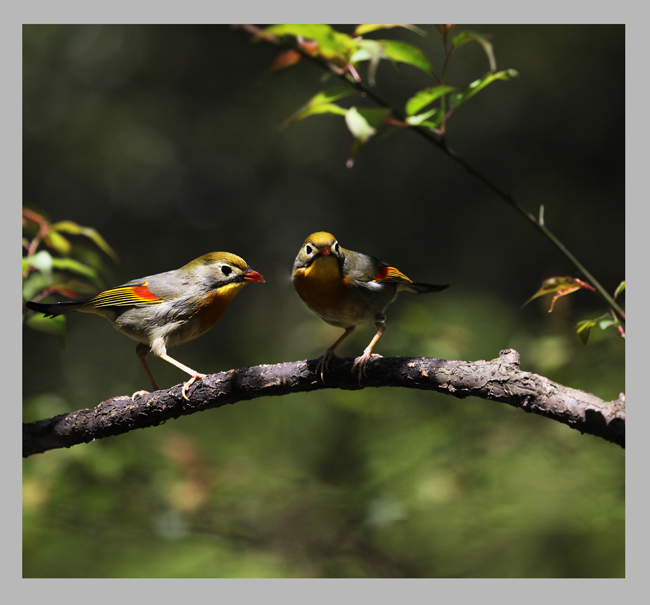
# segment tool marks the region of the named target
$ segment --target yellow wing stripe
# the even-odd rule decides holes
[[[89,306],[99,307],[114,306],[123,306],[136,305],[138,306],[163,303],[164,299],[158,297],[147,288],[148,281],[143,283],[129,286],[124,286],[107,290],[99,294],[88,302]]]
[[[375,277],[375,281],[387,282],[408,283],[412,283],[412,280],[405,275],[394,267],[388,266],[381,266],[378,271]]]

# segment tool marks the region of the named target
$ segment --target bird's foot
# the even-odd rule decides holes
[[[382,357],[380,354],[372,353],[369,351],[364,351],[364,354],[358,358],[355,362],[352,367],[352,373],[356,370],[358,371],[358,376],[359,384],[361,387],[361,380],[366,377],[366,365],[370,358],[378,358]]]
[[[196,373],[195,372],[189,380],[185,382],[182,388],[182,397],[189,401],[189,399],[187,396],[187,389],[198,379],[206,378],[206,374]]]
[[[324,381],[324,374],[329,366],[329,362],[333,359],[337,357],[332,350],[328,349],[324,355],[320,359],[316,368],[316,374],[320,376],[322,384]]]
[[[144,395],[148,394],[151,392],[144,390],[138,390],[140,391],[136,391],[131,397],[134,401],[136,397],[140,397]]]

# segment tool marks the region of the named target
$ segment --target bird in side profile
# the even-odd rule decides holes
[[[353,366],[353,371],[358,368],[359,382],[366,374],[365,369],[369,358],[380,356],[371,352],[387,326],[385,310],[400,291],[407,291],[419,294],[444,290],[449,285],[431,285],[414,282],[397,269],[369,255],[342,248],[332,234],[323,231],[311,234],[304,242],[294,262],[292,276],[294,287],[306,305],[327,323],[346,330],[327,350],[316,369],[324,383],[324,373],[331,359],[335,357],[334,351],[354,330],[358,324],[374,322],[377,332]]]
[[[120,286],[104,291],[86,300],[49,303],[26,302],[28,308],[52,317],[76,311],[98,314],[105,317],[121,332],[138,342],[136,352],[144,367],[154,389],[158,388],[144,357],[149,351],[192,376],[182,387],[182,396],[187,399],[187,390],[196,380],[205,376],[167,355],[167,348],[187,342],[201,336],[220,321],[233,297],[249,282],[264,282],[263,276],[249,267],[242,258],[227,252],[212,252],[199,257],[178,269],[130,281]],[[147,391],[138,391],[135,396]]]

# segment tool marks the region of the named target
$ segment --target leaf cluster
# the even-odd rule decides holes
[[[567,276],[562,277],[552,277],[545,280],[538,291],[526,301],[526,304],[539,297],[549,294],[554,294],[549,308],[549,314],[553,311],[555,303],[559,298],[581,290],[585,290],[596,293],[596,289],[588,283],[578,278]],[[609,312],[596,318],[583,320],[577,323],[575,329],[583,344],[587,344],[591,328],[598,326],[601,330],[605,330],[610,327],[616,328],[621,336],[625,337],[625,332],[620,319],[618,318],[615,310],[610,307]],[[619,296],[625,289],[625,281],[622,281],[616,289],[613,295],[613,300],[616,301]]]
[[[72,221],[66,220],[52,223],[42,215],[28,208],[23,208],[23,224],[22,291],[23,301],[39,301],[53,294],[60,294],[68,298],[76,299],[98,292],[101,282],[101,274],[104,264],[102,256],[97,253],[97,249],[117,261],[117,255],[100,234],[94,228],[82,226]],[[24,320],[26,325],[35,330],[56,334],[64,343],[65,339],[65,316],[46,318],[41,314],[25,311]]]
[[[347,86],[332,88],[319,92],[283,123],[284,128],[310,116],[328,114],[342,116],[355,140],[346,164],[351,168],[359,151],[381,128],[387,134],[401,128],[424,128],[444,139],[449,121],[456,110],[490,84],[500,80],[508,80],[519,75],[512,69],[497,72],[492,45],[487,36],[473,32],[459,32],[450,37],[453,25],[438,25],[443,37],[445,60],[439,77],[426,54],[416,45],[402,41],[386,39],[377,40],[366,38],[365,34],[388,28],[404,27],[423,34],[419,28],[406,25],[376,24],[364,24],[357,26],[352,35],[337,31],[328,25],[283,24],[270,26],[260,31],[257,37],[272,42],[287,41],[293,47],[282,52],[272,65],[272,70],[283,69],[307,58],[322,62],[332,73],[344,77]],[[362,63],[368,63],[367,82],[371,87],[376,84],[378,67],[382,61],[409,65],[428,74],[434,83],[430,86],[415,92],[406,101],[403,113],[390,107],[370,108],[355,104],[347,109],[335,102],[351,95],[360,101],[369,96],[359,71]],[[450,85],[446,76],[451,57],[458,48],[470,42],[479,43],[488,58],[489,71],[466,85]]]

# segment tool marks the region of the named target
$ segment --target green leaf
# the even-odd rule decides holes
[[[488,36],[469,31],[459,32],[452,40],[452,49],[455,49],[467,43],[475,41],[481,45],[488,58],[491,73],[492,72],[496,71],[496,63],[492,44]]]
[[[96,270],[71,258],[53,258],[52,261],[53,268],[60,270],[69,271],[83,275],[96,281],[99,278]]]
[[[370,62],[368,72],[368,80],[370,85],[375,86],[375,77],[378,66],[381,59],[384,55],[384,50],[383,46],[380,42],[373,40],[360,40],[358,43],[358,49],[350,58],[350,62],[354,64],[358,62],[367,60]]]
[[[407,115],[411,116],[416,114],[424,108],[444,95],[458,90],[458,88],[456,87],[444,85],[440,85],[421,90],[407,100],[405,107]]]
[[[576,329],[577,332],[584,344],[586,344],[589,336],[589,332],[596,324],[602,331],[613,326],[620,326],[620,321],[614,319],[608,314],[604,314],[597,318],[582,321],[577,324]]]
[[[358,93],[346,87],[336,87],[321,92],[316,95],[309,101],[308,105],[316,105],[324,103],[331,103],[347,96],[358,95]]]
[[[404,42],[392,40],[380,40],[379,42],[383,47],[385,56],[395,61],[409,64],[426,72],[431,75],[433,71],[431,64],[425,54],[417,47],[411,44]]]
[[[348,127],[354,137],[362,143],[366,143],[376,132],[377,128],[382,124],[391,113],[391,109],[373,109],[352,107],[345,113],[345,120]]]
[[[427,35],[425,31],[414,25],[406,24],[362,24],[357,26],[353,33],[354,36],[361,36],[371,32],[383,29],[389,29],[399,27],[404,28],[423,36]]]
[[[282,123],[281,128],[283,129],[307,117],[313,115],[329,113],[339,115],[345,115],[347,110],[333,103],[333,101],[352,95],[359,94],[344,87],[338,87],[321,92],[316,95],[304,106]]]
[[[76,235],[81,234],[83,227],[76,223],[68,220],[63,220],[65,221],[60,221],[51,225],[51,229]]]
[[[459,93],[450,95],[450,104],[452,108],[456,108],[468,100],[487,86],[493,82],[499,80],[508,80],[518,76],[518,71],[511,69],[493,73],[489,73],[484,77],[473,82],[463,91]]]
[[[64,237],[59,233],[55,230],[51,230],[45,235],[44,240],[45,244],[57,252],[63,255],[68,255],[71,249],[71,244],[68,239]]]
[[[433,128],[437,128],[440,124],[443,114],[442,110],[438,108],[435,108],[420,114],[408,116],[406,118],[406,123],[412,126],[419,126],[424,125]],[[433,120],[428,119],[435,116]]]
[[[614,294],[614,299],[615,299],[624,291],[626,286],[626,282],[622,281],[618,286],[615,291]]]
[[[47,250],[41,250],[30,257],[22,257],[23,269],[23,275],[27,268],[33,268],[43,273],[48,279],[51,277],[52,269],[52,256]]]
[[[620,322],[612,319],[611,317],[607,317],[606,319],[602,319],[598,321],[598,325],[601,330],[604,330],[612,326],[620,325]]]
[[[375,135],[379,126],[384,123],[386,119],[391,113],[391,109],[372,109],[351,107],[346,113],[345,120],[349,130],[353,135],[355,139],[351,152],[346,165],[350,168],[353,166],[356,156],[361,148],[371,137]]]
[[[576,331],[582,342],[586,345],[588,341],[590,331],[597,323],[593,320],[585,320],[578,323],[576,327]]]
[[[99,248],[112,258],[117,261],[118,257],[117,255],[104,239],[94,228],[81,226],[74,222],[65,220],[52,224],[51,229],[58,232],[65,232],[70,234],[83,236],[91,240]]]
[[[319,53],[325,58],[330,60],[337,59],[343,63],[347,63],[347,56],[356,48],[356,44],[349,35],[336,31],[328,25],[324,24],[283,24],[279,25],[273,25],[263,29],[262,32],[278,36],[288,35],[313,41],[318,45]]]
[[[23,281],[22,288],[22,295],[25,300],[31,300],[51,287],[52,283],[52,278],[41,272],[33,272]]]

